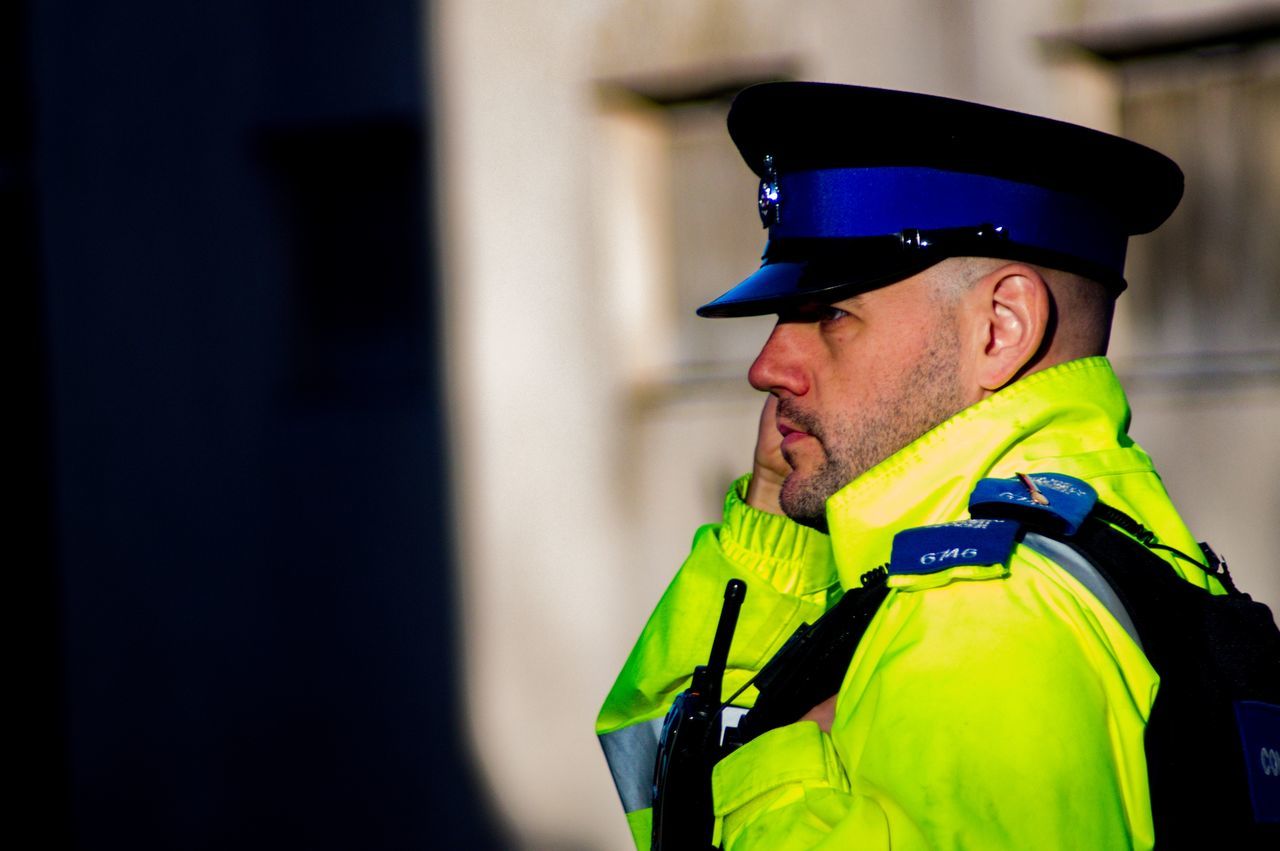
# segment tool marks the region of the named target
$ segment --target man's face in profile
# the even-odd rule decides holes
[[[937,293],[936,267],[904,281],[831,304],[810,304],[779,314],[779,321],[748,373],[752,386],[778,396],[778,427],[783,436],[782,454],[792,469],[782,488],[779,501],[784,512],[799,523],[826,530],[825,501],[839,489],[968,405],[959,378],[960,344],[955,305]]]

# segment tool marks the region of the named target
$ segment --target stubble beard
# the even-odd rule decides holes
[[[827,500],[846,485],[966,407],[956,369],[957,340],[953,334],[949,339],[933,343],[902,378],[897,388],[855,420],[848,416],[821,422],[812,415],[792,408],[786,399],[779,401],[778,414],[815,437],[823,448],[826,458],[815,471],[807,474],[791,473],[784,482],[778,499],[783,512],[794,521],[824,532],[828,532],[825,508]]]

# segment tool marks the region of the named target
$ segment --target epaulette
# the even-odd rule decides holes
[[[1050,534],[1073,535],[1097,502],[1097,491],[1087,483],[1074,477],[1053,473],[1028,475],[1021,474],[1007,479],[986,478],[979,481],[970,496],[969,509],[972,517],[1009,519],[1019,521],[1027,526]]]
[[[1097,501],[1096,491],[1088,484],[1076,478],[1059,474],[1019,475],[1008,479],[987,478],[979,481],[971,494],[969,506],[972,519],[904,530],[895,536],[888,570],[890,587],[920,590],[944,585],[958,579],[972,580],[997,578],[1007,574],[1009,559],[1024,528],[1069,536],[1074,534]]]
[[[974,519],[914,528],[897,533],[893,541],[888,580],[889,587],[921,589],[940,586],[957,579],[989,579],[1004,575],[1021,526],[1017,521],[992,519]]]

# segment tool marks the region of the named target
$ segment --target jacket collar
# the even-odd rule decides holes
[[[862,573],[889,560],[894,535],[903,529],[967,518],[968,498],[978,480],[987,477],[1011,477],[1017,472],[1058,472],[1091,481],[1104,501],[1109,493],[1103,473],[1152,471],[1151,459],[1127,437],[1131,409],[1107,359],[1095,357],[1067,362],[1027,376],[945,421],[844,487],[827,501],[827,518],[840,580],[847,588],[857,584]]]

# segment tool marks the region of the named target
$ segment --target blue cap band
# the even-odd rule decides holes
[[[1082,259],[1122,275],[1128,234],[1105,211],[1082,197],[994,177],[919,167],[870,167],[814,170],[778,174],[777,215],[769,230],[770,239],[805,238],[846,238],[891,235],[910,228],[922,231],[992,224],[1003,229],[1009,241]]]

